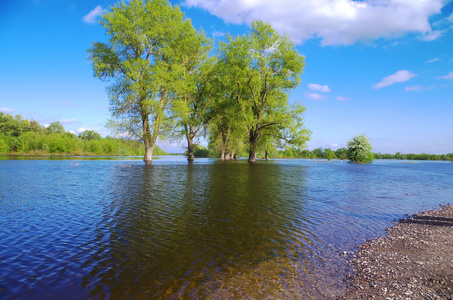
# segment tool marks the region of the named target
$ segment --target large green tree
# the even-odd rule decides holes
[[[233,38],[229,35],[226,42],[220,44],[220,58],[222,63],[226,65],[229,72],[228,80],[234,89],[234,98],[239,111],[238,118],[247,129],[249,152],[249,162],[255,162],[258,148],[261,137],[265,135],[273,137],[277,144],[291,144],[302,147],[309,138],[310,132],[303,127],[302,115],[305,108],[300,105],[289,106],[288,95],[290,91],[298,86],[304,65],[304,57],[298,54],[294,44],[285,36],[279,34],[267,23],[260,21],[253,21],[251,33]]]
[[[368,139],[365,135],[357,135],[348,141],[348,150],[347,155],[348,159],[352,162],[369,162],[373,160],[373,155],[371,151],[372,147]]]
[[[178,117],[178,136],[184,136],[187,142],[188,161],[194,161],[194,139],[202,134],[211,120],[215,117],[218,112],[216,109],[216,95],[219,91],[217,83],[219,79],[216,75],[215,62],[215,58],[208,58],[209,44],[209,40],[199,33],[196,41],[192,44],[191,53],[192,59],[191,63],[185,65],[177,90],[177,101],[175,101],[173,107],[174,111]]]
[[[88,51],[94,71],[96,77],[106,80],[114,80],[108,89],[112,114],[113,118],[109,124],[119,131],[137,137],[143,141],[145,145],[144,163],[151,164],[153,148],[159,136],[171,130],[173,117],[171,108],[172,102],[175,98],[175,90],[184,70],[184,66],[191,62],[192,44],[197,41],[196,37],[197,33],[189,20],[184,18],[183,14],[178,7],[174,7],[166,0],[133,0],[127,3],[122,2],[112,7],[108,12],[104,14],[100,22],[106,30],[110,40],[106,43],[96,41]]]

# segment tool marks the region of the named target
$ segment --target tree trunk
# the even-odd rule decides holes
[[[145,152],[144,161],[146,165],[151,165],[152,163],[152,156],[153,152],[154,144],[152,145],[149,143],[145,142]]]
[[[190,134],[187,139],[188,139],[188,156],[187,160],[190,162],[193,162],[195,160],[194,155],[194,151],[193,138]]]
[[[143,127],[143,139],[145,146],[145,153],[144,160],[145,164],[150,165],[152,164],[152,157],[154,145],[154,143],[152,140],[151,134],[150,132],[148,115],[143,113],[142,117]]]
[[[252,128],[249,133],[249,157],[248,162],[251,163],[255,163],[256,161],[256,144],[258,137],[257,130]]]
[[[267,150],[265,150],[265,160],[269,160],[269,155]]]
[[[225,160],[225,151],[223,147],[221,150],[220,160]]]
[[[226,151],[225,156],[225,160],[230,160],[230,155],[229,151]]]
[[[250,149],[249,152],[249,157],[248,162],[251,163],[255,163],[256,161],[256,150],[254,150]]]

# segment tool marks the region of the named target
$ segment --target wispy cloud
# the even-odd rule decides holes
[[[63,101],[61,104],[62,107],[67,107],[69,104],[69,102],[67,101]]]
[[[352,99],[348,97],[343,97],[339,96],[335,98],[337,99],[335,100],[342,101],[348,101]]]
[[[440,58],[435,58],[431,59],[425,62],[427,63],[431,63],[436,62],[440,60]]]
[[[64,119],[60,121],[61,124],[66,125],[76,123],[78,122],[78,120],[71,118],[67,119]]]
[[[415,91],[419,91],[421,90],[423,86],[417,85],[415,86],[413,86],[407,87],[403,90],[407,92]]]
[[[0,112],[6,113],[10,114],[8,113],[13,113],[15,110],[9,108],[3,107],[4,108],[0,108]]]
[[[433,41],[437,39],[443,35],[443,31],[439,30],[434,30],[436,31],[431,31],[422,36],[421,40],[422,39],[424,41]]]
[[[311,83],[307,85],[309,89],[319,91],[324,93],[329,92],[332,90],[327,86],[329,85],[323,85],[312,83]]]
[[[225,36],[225,33],[223,32],[217,31],[215,31],[211,34],[216,37],[221,37]]]
[[[305,93],[305,94],[309,99],[316,100],[323,100],[327,98],[326,96],[318,93]]]
[[[82,20],[85,22],[90,23],[94,23],[96,22],[96,18],[104,13],[104,11],[100,5],[97,6],[91,11],[86,15],[84,16]]]
[[[227,23],[244,24],[249,24],[254,20],[260,19],[269,22],[280,32],[285,33],[297,43],[313,38],[320,38],[322,45],[349,45],[359,41],[368,41],[383,38],[393,38],[402,36],[407,33],[416,32],[425,35],[424,40],[434,40],[442,34],[438,31],[433,31],[429,21],[430,17],[441,12],[442,7],[446,2],[442,0],[396,1],[391,0],[367,1],[337,0],[319,0],[315,1],[309,0],[262,0],[258,1],[244,0],[227,1],[211,0],[186,0],[183,4],[189,7],[198,7],[206,10],[210,13],[221,18]]]
[[[411,79],[417,75],[407,70],[400,70],[393,74],[384,78],[378,83],[374,85],[374,89],[378,89],[397,83],[399,83],[407,81]]]
[[[442,79],[453,80],[453,72],[450,72],[450,73],[444,76],[442,76],[438,77],[438,79]]]
[[[410,86],[405,88],[404,91],[408,92],[423,91],[428,91],[433,89],[437,86],[435,85],[427,86],[417,85],[413,85],[415,86]]]

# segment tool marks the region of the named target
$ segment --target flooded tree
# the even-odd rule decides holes
[[[249,162],[255,162],[260,139],[264,135],[274,136],[275,140],[282,141],[302,147],[308,139],[310,132],[303,127],[302,115],[305,108],[300,105],[290,106],[288,102],[288,92],[299,85],[304,63],[304,57],[298,54],[294,44],[288,37],[279,34],[267,23],[260,21],[253,21],[251,33],[233,38],[228,36],[227,41],[220,44],[220,61],[230,70],[225,80],[230,81],[234,92],[234,97],[241,121],[247,129],[249,153]]]
[[[373,160],[373,155],[371,151],[372,147],[368,139],[365,135],[357,135],[351,139],[348,143],[348,150],[347,155],[348,159],[352,162],[369,162]]]
[[[176,93],[177,86],[186,65],[190,63],[192,58],[194,45],[200,42],[196,31],[189,20],[184,18],[183,14],[178,7],[174,7],[166,0],[133,0],[127,3],[122,2],[112,7],[108,12],[104,14],[100,22],[106,30],[109,39],[107,43],[95,42],[88,51],[90,60],[94,70],[94,75],[100,79],[113,81],[108,89],[112,114],[113,118],[109,126],[124,134],[135,136],[143,141],[145,145],[145,153],[144,160],[146,164],[152,164],[152,152],[158,137],[172,129],[174,119],[171,105]]]

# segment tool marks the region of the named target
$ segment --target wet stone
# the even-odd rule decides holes
[[[423,212],[401,220],[387,230],[387,236],[371,240],[359,247],[358,251],[349,257],[354,272],[348,279],[348,287],[342,299],[453,299],[453,206],[447,205],[435,210]]]

